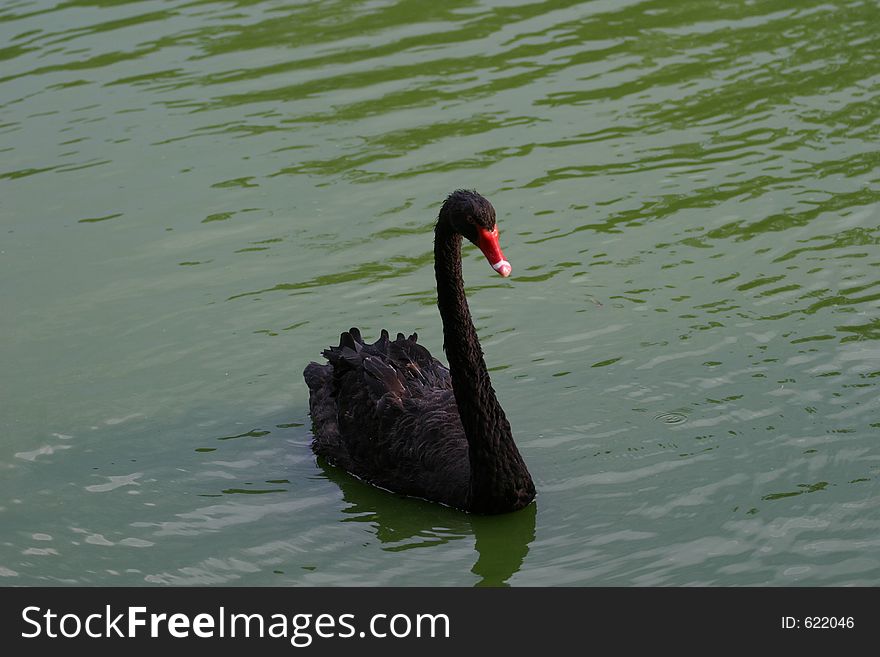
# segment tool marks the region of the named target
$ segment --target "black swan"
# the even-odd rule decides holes
[[[462,276],[461,236],[478,246],[500,276],[509,276],[511,269],[499,246],[494,207],[475,191],[457,190],[448,197],[441,208],[435,230],[434,248],[438,303],[449,370],[418,343],[416,334],[391,341],[386,330],[374,344],[365,343],[356,327],[341,335],[340,344],[322,352],[330,364],[309,363],[303,374],[310,391],[310,410],[313,421],[313,451],[333,464],[378,487],[481,514],[505,513],[527,506],[535,497],[534,483],[512,437],[510,426],[492,388],[479,340],[469,312]]]

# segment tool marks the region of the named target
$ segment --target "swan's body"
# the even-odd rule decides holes
[[[416,335],[391,341],[385,330],[374,344],[365,344],[356,328],[342,334],[339,346],[323,351],[329,365],[310,363],[303,372],[310,391],[310,408],[314,426],[313,451],[336,465],[376,486],[479,513],[498,513],[516,510],[530,503],[536,494],[532,479],[513,440],[507,420],[493,390],[467,304],[461,274],[461,235],[478,245],[498,272],[506,277],[511,270],[498,245],[494,210],[489,202],[475,192],[456,191],[443,204],[435,231],[435,264],[439,307],[444,328],[444,347],[451,367],[447,369],[416,341]]]

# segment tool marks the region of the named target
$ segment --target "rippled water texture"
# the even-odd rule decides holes
[[[7,0],[0,16],[0,584],[496,585],[880,585],[880,138],[880,10],[876,2],[623,2],[337,2]],[[540,492],[536,506],[508,517],[480,518],[375,490],[313,459],[302,368],[345,329],[412,331],[438,356],[443,342],[433,291],[432,224],[444,195],[458,187],[476,187],[494,202],[512,279],[496,277],[476,250],[466,253],[465,276],[493,379]]]

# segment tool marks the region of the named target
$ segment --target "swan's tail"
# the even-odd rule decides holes
[[[308,387],[311,392],[315,392],[324,387],[332,375],[332,370],[330,366],[325,364],[324,365],[314,362],[310,362],[304,370],[303,375]]]

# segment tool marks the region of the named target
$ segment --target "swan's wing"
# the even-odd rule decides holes
[[[396,428],[404,416],[449,403],[448,395],[437,393],[451,390],[451,380],[448,369],[431,356],[427,349],[418,344],[416,333],[406,338],[400,333],[395,341],[390,341],[387,331],[382,331],[379,339],[373,344],[364,343],[357,328],[341,334],[339,346],[323,351],[333,370],[333,391],[338,410],[338,423],[343,436],[369,435],[372,443],[400,430]]]
[[[427,496],[435,480],[445,488],[457,480],[463,480],[462,488],[466,488],[467,472],[450,471],[450,464],[467,463],[466,453],[467,447],[451,386],[450,372],[419,343],[415,334],[407,338],[400,334],[391,342],[385,330],[374,344],[365,344],[356,328],[341,335],[339,347],[331,347],[323,352],[330,365],[311,364],[306,370],[306,379],[311,391],[310,402],[315,428],[314,450],[337,465],[376,484],[410,494]]]
[[[373,344],[364,343],[358,330],[353,328],[349,331],[341,334],[339,347],[331,347],[323,352],[333,368],[334,378],[338,381],[352,374],[356,383],[367,387],[375,404],[387,394],[400,399],[430,397],[437,389],[452,389],[450,371],[430,354],[428,350],[417,343],[417,333],[406,338],[400,333],[394,341],[390,341],[387,331],[382,330],[380,338]],[[357,391],[348,389],[349,393],[357,395]]]

